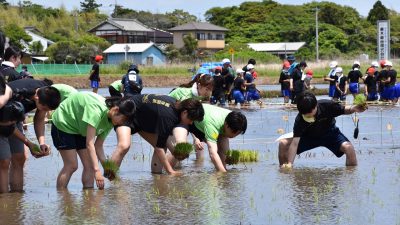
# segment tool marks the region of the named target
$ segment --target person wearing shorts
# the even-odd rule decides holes
[[[347,77],[348,78],[349,84],[349,90],[350,92],[353,96],[354,98],[359,92],[359,80],[360,78],[363,79],[362,74],[360,70],[360,63],[357,61],[356,60],[353,64],[351,72],[350,70]]]
[[[344,106],[330,100],[317,100],[314,94],[310,92],[306,92],[299,96],[299,100],[297,107],[299,112],[295,120],[293,130],[293,138],[286,138],[279,141],[279,153],[278,155],[280,166],[284,166],[286,164],[293,164],[295,159],[296,154],[300,154],[304,152],[320,146],[328,148],[331,151],[338,157],[341,157],[344,153],[346,156],[346,166],[356,166],[357,164],[356,154],[353,146],[350,141],[346,138],[336,126],[336,122],[335,117],[351,114],[355,112],[363,112],[366,108],[354,105],[350,106]]]
[[[180,102],[169,96],[163,95],[145,94],[147,95],[140,95],[130,96],[136,105],[136,111],[134,117],[128,124],[121,126],[115,128],[117,134],[118,142],[117,148],[112,155],[111,160],[120,166],[124,156],[129,151],[131,142],[131,135],[137,133],[154,147],[154,151],[151,164],[151,171],[154,173],[162,173],[163,168],[170,175],[180,174],[172,168],[176,162],[170,153],[166,151],[169,150],[173,151],[174,143],[186,142],[188,131],[188,125],[198,120],[203,120],[204,112],[203,107],[200,101],[195,99],[187,99]],[[104,174],[111,180],[114,178],[113,174]]]
[[[290,95],[290,76],[288,72],[288,70],[290,67],[290,63],[287,61],[285,61],[280,75],[279,82],[281,85],[281,92],[284,99],[284,103],[289,103]]]
[[[22,104],[18,102],[14,101],[8,101],[0,110],[0,193],[6,193],[10,191],[10,187],[12,188],[11,191],[20,191],[18,190],[14,190],[14,185],[9,183],[10,173],[10,168],[12,155],[19,153],[24,154],[24,144],[18,140],[14,134],[15,130],[17,129],[22,133],[22,125],[21,121],[23,121],[25,117],[24,112],[24,108]],[[33,147],[33,143],[29,146],[31,150]],[[12,182],[14,180],[11,178]]]
[[[90,85],[93,90],[94,93],[97,93],[100,85],[100,81],[99,68],[99,64],[103,59],[104,58],[100,55],[95,55],[97,56],[93,57],[93,65],[89,75]]]
[[[70,179],[72,175],[77,169],[78,165],[77,156],[80,158],[83,166],[82,179],[83,188],[93,188],[93,183],[96,179],[96,184],[99,189],[104,188],[104,178],[99,168],[98,161],[104,162],[105,160],[103,145],[105,139],[114,126],[121,125],[125,123],[133,114],[136,108],[134,103],[129,97],[121,98],[116,97],[107,99],[94,93],[86,92],[81,92],[71,96],[62,103],[54,112],[52,116],[52,129],[51,134],[54,145],[59,151],[64,163],[63,167],[60,172],[57,178],[57,189],[67,188]]]

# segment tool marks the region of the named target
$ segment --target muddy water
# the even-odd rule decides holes
[[[121,180],[116,182],[107,182],[105,191],[91,190],[82,190],[80,178],[81,168],[75,173],[70,182],[68,191],[56,192],[55,180],[62,165],[61,157],[54,148],[51,156],[41,159],[29,158],[25,170],[25,193],[0,194],[0,224],[192,224],[365,224],[400,224],[400,116],[398,107],[372,107],[366,112],[360,115],[360,133],[358,141],[352,138],[354,127],[351,116],[342,116],[337,119],[337,125],[353,143],[357,151],[359,165],[355,168],[345,168],[345,158],[336,158],[327,150],[320,148],[302,154],[296,161],[296,166],[292,171],[278,169],[277,156],[277,144],[273,141],[279,136],[278,129],[290,132],[296,112],[271,104],[262,109],[255,106],[242,111],[247,115],[249,125],[246,134],[231,140],[231,149],[251,149],[260,151],[260,162],[230,166],[227,174],[216,174],[206,152],[205,161],[197,162],[194,155],[182,162],[183,176],[151,175],[149,163],[152,152],[150,146],[137,136],[133,136],[131,149],[123,161],[120,174]],[[107,154],[111,154],[115,145],[115,132],[106,139],[105,150]],[[33,129],[29,128],[27,135],[33,137]],[[156,89],[152,91],[158,93],[166,90]],[[51,137],[47,134],[48,142],[51,143]],[[389,122],[393,129],[388,129]]]

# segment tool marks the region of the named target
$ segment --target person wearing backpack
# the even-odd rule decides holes
[[[136,65],[132,64],[129,68],[126,75],[123,76],[122,79],[121,83],[123,84],[123,90],[124,96],[131,96],[139,94],[141,94],[141,92],[143,88],[143,84],[142,79],[138,72],[139,72]]]

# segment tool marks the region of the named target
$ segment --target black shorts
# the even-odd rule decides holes
[[[350,142],[341,132],[338,127],[334,127],[321,137],[317,138],[307,137],[301,137],[300,140],[297,151],[297,154],[300,154],[311,149],[319,147],[325,147],[327,148],[339,158],[340,157],[345,153],[340,150],[341,145],[345,142]]]
[[[52,123],[51,134],[53,141],[54,146],[59,150],[74,150],[72,149],[79,150],[86,149],[86,137],[79,135],[66,133],[60,130],[53,124]]]
[[[205,142],[206,140],[205,138],[205,134],[201,131],[193,124],[192,123],[189,127],[189,132],[196,136],[196,138],[198,138],[201,142]]]

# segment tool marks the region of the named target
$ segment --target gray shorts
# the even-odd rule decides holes
[[[0,160],[10,159],[12,154],[20,153],[24,153],[24,146],[23,142],[19,140],[13,135],[12,135],[9,137],[0,136]],[[20,122],[16,124],[18,129],[23,133],[23,126],[22,122]]]

